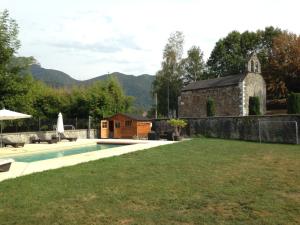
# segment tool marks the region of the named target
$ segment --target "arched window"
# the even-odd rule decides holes
[[[259,65],[257,61],[255,64],[255,72],[258,73],[259,71]]]
[[[251,72],[255,72],[254,69],[254,62],[255,61],[251,60]]]

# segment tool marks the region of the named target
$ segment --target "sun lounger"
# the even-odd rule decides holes
[[[20,147],[24,147],[25,142],[21,140],[17,140],[13,138],[9,137],[4,137],[2,140],[2,142],[5,147],[7,146],[11,146],[16,148]]]
[[[67,136],[63,133],[61,134],[60,135],[61,140],[76,141],[77,139],[77,137],[72,136],[74,137],[68,136]]]
[[[12,162],[14,162],[14,160],[12,159],[0,159],[0,172],[5,172],[9,170]]]
[[[47,137],[44,135],[42,135],[38,134],[38,135],[31,137],[31,143],[45,143],[45,142],[49,144],[57,143],[58,141],[57,137],[55,136],[50,137],[52,138]]]

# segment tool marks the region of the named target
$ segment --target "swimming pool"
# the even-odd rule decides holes
[[[116,147],[123,146],[125,145],[123,144],[95,144],[97,145],[87,146],[75,147],[71,149],[58,150],[54,150],[50,152],[35,153],[28,155],[16,156],[10,158],[12,158],[17,162],[32,162],[50,159],[79,154],[89,152],[97,151]]]

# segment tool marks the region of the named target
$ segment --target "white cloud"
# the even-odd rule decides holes
[[[170,33],[178,30],[183,31],[185,38],[185,51],[193,45],[198,45],[204,52],[204,57],[208,58],[215,42],[233,30],[241,31],[262,29],[267,26],[273,25],[300,34],[300,29],[298,22],[300,18],[298,0],[254,0],[250,1],[236,0],[212,0],[208,1],[202,0],[163,0],[143,1],[133,0],[129,1],[113,0],[109,1],[93,0],[80,0],[72,1],[46,0],[42,1],[36,0],[1,0],[0,8],[6,8],[10,11],[11,17],[15,18],[20,27],[20,37],[23,47],[19,50],[20,55],[34,55],[44,67],[62,70],[78,79],[85,79],[111,72],[116,71],[138,75],[144,73],[154,74],[160,67],[162,52]]]

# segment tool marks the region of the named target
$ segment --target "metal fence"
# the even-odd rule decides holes
[[[259,120],[259,141],[262,142],[273,142],[286,143],[299,144],[298,124],[297,121],[273,121]]]
[[[35,118],[31,118],[29,119],[25,119],[9,121],[2,121],[3,134],[4,133],[26,132],[47,131],[51,131],[56,129],[57,119],[45,119]],[[63,121],[65,130],[80,129],[88,129],[89,127],[89,119],[87,118],[64,118]],[[99,122],[92,119],[90,121],[90,128],[93,129],[99,129]]]

